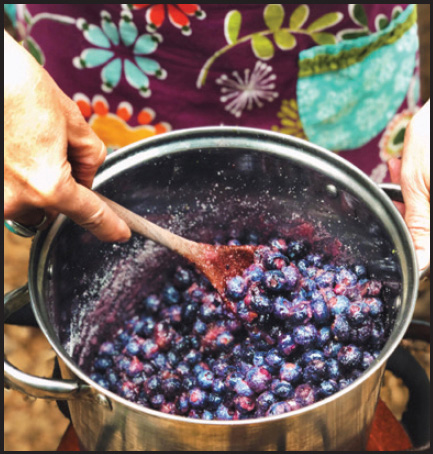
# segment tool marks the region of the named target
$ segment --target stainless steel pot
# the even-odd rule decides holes
[[[302,220],[312,222],[316,228],[339,238],[347,248],[349,258],[367,261],[371,273],[389,282],[402,283],[388,299],[388,312],[395,322],[388,341],[374,364],[349,387],[316,404],[288,414],[252,420],[232,421],[203,421],[168,415],[133,404],[95,384],[85,371],[101,336],[109,336],[123,318],[132,314],[143,293],[157,287],[163,280],[167,261],[178,260],[173,254],[150,242],[135,237],[126,245],[104,244],[61,216],[48,230],[37,234],[32,246],[27,286],[5,296],[5,319],[29,301],[40,326],[58,356],[62,375],[62,380],[38,378],[17,370],[5,359],[4,370],[5,386],[39,398],[67,400],[75,429],[82,444],[88,450],[194,450],[243,451],[292,450],[362,450],[365,446],[378,397],[380,384],[386,361],[401,340],[410,322],[418,289],[418,274],[415,252],[407,227],[388,196],[364,174],[339,156],[304,141],[275,133],[247,128],[217,127],[178,131],[133,144],[111,155],[101,169],[95,181],[95,189],[154,221],[194,240],[210,241],[216,233],[232,228],[266,229],[279,231]],[[398,188],[388,186],[388,192],[399,197]]]

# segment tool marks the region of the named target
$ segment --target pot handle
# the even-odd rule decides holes
[[[404,203],[404,200],[400,184],[388,183],[382,183],[378,185],[387,195],[392,201],[397,202]],[[426,269],[419,271],[419,279],[421,280],[426,279],[430,272],[430,264]]]
[[[32,397],[53,400],[68,400],[76,398],[80,394],[89,387],[81,384],[72,380],[57,380],[39,377],[34,376],[21,371],[12,365],[7,359],[5,354],[4,361],[4,387],[8,389],[14,389]],[[30,302],[27,284],[22,287],[10,292],[4,296],[4,321],[15,312]]]

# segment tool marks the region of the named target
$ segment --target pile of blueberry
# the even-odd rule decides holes
[[[316,252],[309,242],[282,238],[273,238],[257,250],[255,262],[244,273],[229,280],[226,287],[226,297],[235,302],[236,314],[225,307],[222,299],[205,278],[192,268],[178,266],[172,273],[172,278],[158,294],[152,294],[145,298],[134,317],[126,321],[113,338],[102,344],[92,364],[91,377],[98,384],[129,400],[161,412],[206,420],[235,420],[281,414],[312,404],[346,387],[365,371],[378,355],[386,340],[389,329],[383,298],[384,289],[381,282],[369,278],[366,268],[361,264],[350,266],[335,265],[332,258]],[[259,244],[259,239],[251,235],[242,241],[231,237],[227,244]]]

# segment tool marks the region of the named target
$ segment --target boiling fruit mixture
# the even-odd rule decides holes
[[[319,253],[310,242],[274,236],[265,242],[255,234],[249,233],[237,238],[225,238],[224,243],[231,245],[260,244],[254,262],[244,273],[229,280],[226,285],[226,298],[235,303],[233,312],[224,305],[223,300],[206,279],[191,267],[179,266],[173,270],[171,279],[158,293],[148,295],[137,309],[134,317],[126,321],[113,338],[102,343],[92,363],[91,377],[96,383],[128,400],[159,411],[204,420],[237,420],[283,414],[317,402],[348,386],[371,365],[384,345],[390,330],[385,301],[388,289],[384,283],[370,278],[367,268],[361,263],[348,266],[334,260],[332,254]]]

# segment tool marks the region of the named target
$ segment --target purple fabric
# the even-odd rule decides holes
[[[197,81],[201,70],[206,61],[219,50],[228,45],[224,32],[224,23],[227,13],[235,9],[241,13],[242,21],[239,37],[266,30],[263,14],[266,4],[205,4],[200,6],[205,14],[204,18],[189,16],[191,35],[186,35],[170,21],[167,12],[168,5],[164,6],[166,14],[164,21],[156,32],[164,38],[154,53],[143,56],[155,59],[167,73],[167,78],[160,80],[153,76],[149,76],[150,97],[145,98],[127,81],[123,69],[119,85],[109,94],[101,90],[101,70],[104,65],[93,68],[78,69],[73,63],[73,58],[79,56],[84,49],[97,47],[89,42],[76,24],[70,24],[42,18],[33,24],[29,33],[21,12],[20,31],[24,38],[30,36],[43,52],[45,59],[44,66],[68,96],[77,99],[77,93],[83,94],[91,100],[96,95],[102,95],[109,105],[109,111],[115,115],[118,104],[126,101],[132,105],[133,115],[126,121],[129,126],[139,126],[137,114],[144,108],[151,108],[155,114],[153,125],[163,122],[170,129],[180,129],[198,126],[219,125],[240,125],[282,131],[282,100],[296,100],[296,87],[299,51],[318,45],[307,34],[296,34],[296,46],[290,50],[281,50],[276,45],[274,57],[267,60],[260,59],[253,53],[250,41],[238,44],[217,58],[210,68],[205,86],[197,89]],[[269,98],[260,100],[261,108],[253,101],[252,110],[242,109],[238,117],[224,108],[230,103],[221,101],[223,84],[217,82],[224,74],[229,79],[236,81],[235,70],[243,80],[246,68],[252,72],[259,61],[270,68],[269,75],[274,74],[276,79],[267,82],[267,86],[273,83],[275,88],[264,88],[264,94],[277,93]],[[42,13],[50,13],[68,17],[72,19],[83,18],[88,24],[101,25],[101,10],[109,12],[115,25],[119,25],[120,15],[127,8],[119,4],[60,4],[27,4],[26,8],[33,18]],[[381,133],[361,148],[339,153],[370,175],[385,160],[379,156]],[[360,28],[350,15],[347,4],[309,4],[310,11],[305,28],[326,13],[335,12],[343,13],[339,23],[322,30],[335,36],[340,30]],[[374,31],[379,13],[390,19],[396,5],[404,9],[408,5],[366,4],[364,6],[370,31]],[[132,20],[138,30],[138,36],[148,33],[146,17],[151,5],[132,11]],[[284,4],[284,27],[288,26],[290,16],[300,4]],[[127,58],[133,46],[112,46],[116,56]],[[409,104],[405,101],[398,111],[406,110]],[[380,181],[388,177],[382,173],[376,180]]]

